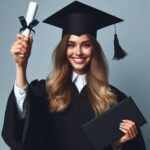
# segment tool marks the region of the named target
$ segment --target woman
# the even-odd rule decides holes
[[[93,35],[90,32],[79,35],[75,34],[64,34],[54,53],[54,67],[53,71],[46,80],[34,81],[29,85],[26,75],[26,70],[29,57],[31,52],[32,42],[32,36],[30,35],[28,42],[25,41],[23,35],[19,34],[16,41],[12,46],[11,51],[13,57],[16,63],[16,84],[9,98],[5,118],[3,133],[3,137],[6,143],[14,150],[42,150],[40,149],[47,150],[94,150],[94,147],[82,130],[81,126],[85,123],[116,105],[120,101],[126,97],[125,95],[114,87],[109,85],[108,80],[108,69],[106,59],[100,46]],[[124,134],[119,140],[103,149],[106,150],[110,150],[114,149],[119,150],[131,150],[135,149],[144,150],[145,148],[144,142],[140,131],[132,120],[128,120],[124,119],[120,124],[119,128]],[[23,97],[19,92],[17,88],[23,90]],[[19,104],[20,96],[23,101],[23,105]]]

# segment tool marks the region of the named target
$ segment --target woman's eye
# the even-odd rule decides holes
[[[87,44],[83,44],[84,49],[85,48],[87,48],[91,47],[91,44],[90,43],[85,43]]]
[[[74,48],[75,46],[75,44],[67,44],[67,47],[70,48]]]

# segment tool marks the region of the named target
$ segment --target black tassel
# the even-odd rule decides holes
[[[116,28],[115,26],[115,30],[114,41],[114,55],[113,60],[118,60],[123,59],[126,55],[127,57],[127,54],[122,48],[119,43],[119,42],[116,32]]]

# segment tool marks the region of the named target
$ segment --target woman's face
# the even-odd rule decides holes
[[[66,52],[67,58],[69,62],[72,67],[73,71],[77,73],[77,74],[81,74],[85,73],[87,65],[89,64],[92,58],[94,49],[93,47],[93,43],[90,38],[87,34],[84,34],[80,36],[73,35],[72,34],[68,40],[67,45],[67,50]]]

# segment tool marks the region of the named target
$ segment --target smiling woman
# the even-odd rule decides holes
[[[47,18],[44,22],[63,28],[63,35],[53,54],[54,62],[54,67],[52,71],[45,80],[35,80],[29,84],[28,82],[26,74],[27,65],[31,50],[32,44],[32,36],[30,35],[29,40],[25,41],[23,35],[19,34],[11,49],[12,56],[16,63],[16,82],[8,100],[3,130],[2,134],[5,141],[13,150],[84,150],[96,150],[94,146],[82,130],[82,125],[113,107],[122,100],[126,98],[126,95],[113,86],[109,85],[108,78],[108,68],[106,59],[101,47],[96,38],[96,33],[98,29],[121,21],[123,20],[103,12],[79,2],[75,1],[58,12]],[[141,150],[145,150],[145,147],[142,135],[139,129],[134,121],[124,118],[124,120],[118,124],[118,130],[121,130],[124,134],[121,138],[116,140],[105,147],[104,150],[121,150],[131,150],[136,149]],[[24,53],[24,57],[20,57],[16,54],[18,53]],[[77,82],[81,79],[84,82]],[[110,123],[105,125],[110,126]],[[79,84],[81,88],[79,89]]]
[[[67,58],[69,62],[72,67],[73,71],[77,73],[78,74],[84,74],[86,71],[86,69],[92,58],[93,54],[94,46],[93,48],[93,43],[91,39],[88,35],[85,34],[80,36],[72,35],[71,35],[68,41],[67,46]]]

